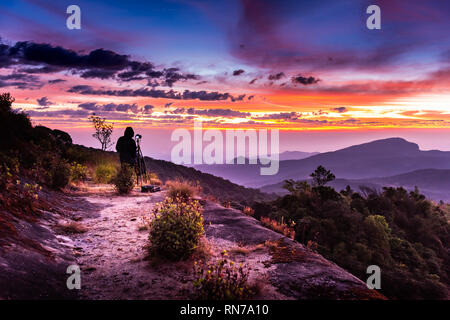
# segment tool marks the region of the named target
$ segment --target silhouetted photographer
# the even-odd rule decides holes
[[[133,139],[134,135],[134,131],[131,127],[127,127],[124,132],[124,136],[120,137],[117,142],[116,147],[117,152],[119,152],[120,156],[120,161],[122,165],[127,164],[134,167],[136,164],[137,149],[135,140]]]
[[[117,152],[119,152],[120,156],[120,161],[122,165],[126,164],[134,168],[135,172],[136,172],[137,184],[140,184],[141,188],[141,192],[155,192],[160,191],[160,187],[151,185],[144,185],[144,183],[148,177],[148,173],[144,157],[141,150],[140,142],[143,136],[137,133],[134,140],[134,131],[131,127],[127,127],[124,133],[124,136],[120,137],[117,142],[116,147]]]

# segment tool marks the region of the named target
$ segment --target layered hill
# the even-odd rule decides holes
[[[450,202],[450,170],[430,169],[424,169],[397,175],[379,178],[357,179],[336,179],[328,184],[337,190],[341,190],[346,188],[346,186],[350,186],[353,190],[360,191],[365,188],[369,188],[379,191],[384,187],[403,187],[412,192],[417,186],[422,194],[435,201],[439,201]],[[264,186],[260,188],[261,191],[269,193],[275,193],[279,195],[287,194],[287,190],[283,188],[284,181],[278,183]]]
[[[340,179],[363,179],[393,176],[424,169],[450,169],[450,153],[436,150],[428,151],[421,151],[418,145],[400,138],[390,138],[353,146],[336,151],[323,153],[299,160],[290,160],[280,161],[278,174],[270,176],[260,176],[260,165],[204,165],[195,167],[202,171],[226,178],[233,182],[252,187],[259,187],[278,183],[286,179],[292,179],[297,180],[306,179],[320,164],[330,170]]]

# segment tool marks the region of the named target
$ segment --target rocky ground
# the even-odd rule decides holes
[[[9,291],[0,292],[2,298],[32,297],[39,298],[119,299],[181,299],[192,298],[192,272],[195,260],[204,259],[211,261],[219,257],[222,250],[227,250],[230,259],[248,266],[250,273],[250,282],[256,284],[258,289],[257,299],[378,299],[383,297],[374,291],[367,289],[364,283],[326,259],[283,236],[263,227],[258,221],[236,210],[225,208],[213,202],[201,200],[204,207],[205,235],[200,250],[189,261],[173,262],[148,255],[149,244],[147,228],[153,206],[165,197],[164,191],[150,194],[135,192],[127,196],[119,196],[108,186],[89,185],[70,192],[66,210],[51,219],[44,219],[41,227],[45,235],[46,247],[53,257],[46,257],[37,253],[29,254],[11,246],[1,255],[0,264],[9,277],[0,276],[0,283],[8,284]],[[67,290],[65,280],[69,276],[64,272],[69,264],[78,264],[81,270],[81,290]]]

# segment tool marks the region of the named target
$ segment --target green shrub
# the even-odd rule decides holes
[[[36,215],[37,211],[35,209],[38,204],[39,193],[42,188],[38,184],[22,181],[19,172],[17,159],[7,157],[0,153],[0,212],[4,210],[12,214],[17,217],[25,218]],[[10,219],[6,220],[0,219],[0,234],[6,230],[12,230],[11,228]]]
[[[153,211],[154,217],[150,226],[150,230],[149,239],[152,245],[152,250],[156,251],[167,258],[174,260],[180,260],[188,258],[194,251],[198,247],[199,241],[204,232],[202,212],[202,208],[198,201],[194,200],[188,200],[174,199],[167,197],[164,201],[158,204]]]
[[[127,165],[123,165],[120,170],[117,174],[113,179],[112,183],[116,186],[115,187],[119,194],[127,194],[131,192],[134,187],[136,179],[134,170],[131,166]]]
[[[117,170],[115,166],[112,164],[108,163],[104,163],[97,166],[94,173],[94,181],[97,183],[103,183],[108,184],[112,182],[114,178],[117,174]]]
[[[76,162],[73,162],[71,165],[71,173],[70,180],[73,182],[79,182],[87,180],[88,174],[88,170],[87,166],[81,164]]]
[[[233,261],[228,260],[226,251],[221,253],[222,258],[212,264],[206,265],[202,263],[195,263],[194,271],[195,279],[193,282],[194,289],[198,298],[202,300],[249,300],[255,293],[249,285],[248,282],[248,271],[242,265],[236,266]]]
[[[61,161],[55,165],[52,169],[51,175],[52,181],[51,187],[56,190],[59,190],[63,188],[69,183],[71,174],[71,169],[69,164],[65,161]]]
[[[174,180],[172,181],[168,181],[166,182],[166,186],[168,189],[168,196],[173,199],[177,199],[178,198],[184,200],[191,198],[199,193],[199,186],[195,185],[189,181],[178,180]]]

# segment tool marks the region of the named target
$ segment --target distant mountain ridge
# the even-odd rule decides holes
[[[388,177],[355,180],[349,179],[337,179],[328,184],[333,187],[338,191],[345,189],[347,185],[356,191],[360,191],[362,187],[367,187],[379,191],[384,187],[403,187],[410,191],[414,190],[415,187],[418,187],[420,192],[429,198],[435,201],[441,201],[450,202],[450,170],[430,169],[425,169]],[[264,192],[275,193],[282,196],[288,192],[283,187],[284,182],[280,182],[275,184],[263,186],[259,189]]]
[[[289,160],[300,160],[306,158],[319,154],[319,152],[312,152],[294,151],[286,151],[279,154],[279,159],[280,161]]]
[[[349,147],[335,151],[317,154],[301,160],[288,160],[280,161],[278,174],[271,176],[260,176],[260,165],[208,165],[196,166],[199,170],[226,178],[236,183],[250,187],[259,187],[277,183],[287,179],[305,179],[320,165],[324,166],[335,174],[337,178],[348,179],[361,179],[392,176],[425,169],[438,169],[443,170],[450,169],[450,152],[436,150],[422,151],[417,144],[401,138],[387,138]]]

